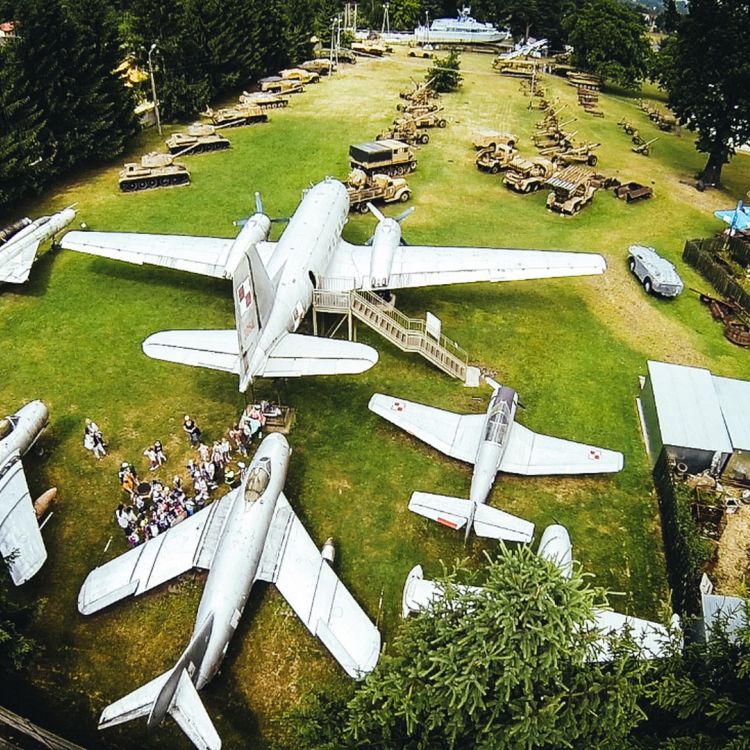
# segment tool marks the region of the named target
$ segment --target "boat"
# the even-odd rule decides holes
[[[415,41],[420,44],[450,43],[463,44],[472,44],[495,43],[506,40],[511,36],[509,31],[505,29],[497,29],[493,24],[479,22],[470,16],[471,7],[464,7],[459,13],[457,18],[434,19],[430,26],[420,26],[416,28],[414,33]]]

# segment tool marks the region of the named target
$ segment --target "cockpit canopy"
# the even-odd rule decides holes
[[[15,428],[16,424],[14,420],[9,417],[0,419],[0,440],[1,440],[9,436]]]
[[[256,502],[264,493],[270,481],[270,460],[264,457],[250,472],[245,486],[244,497],[245,501],[249,504]]]
[[[499,392],[490,408],[484,441],[492,442],[498,444],[504,444],[512,420],[511,405],[509,401],[501,397]]]

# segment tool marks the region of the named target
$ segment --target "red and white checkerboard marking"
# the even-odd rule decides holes
[[[590,449],[589,452],[589,459],[592,460],[597,461],[601,459],[602,454],[600,450],[598,449]]]
[[[396,401],[392,404],[391,409],[395,411],[401,412],[405,410],[405,406],[404,402]]]
[[[237,289],[237,299],[241,314],[244,314],[250,307],[252,303],[252,297],[250,289],[250,280],[248,276]]]

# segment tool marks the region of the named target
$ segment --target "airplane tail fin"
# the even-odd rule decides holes
[[[167,714],[171,715],[183,731],[195,745],[203,750],[220,750],[221,740],[199,697],[193,682],[193,676],[203,660],[214,618],[210,618],[193,638],[173,669],[168,671],[105,708],[100,718],[99,728],[103,729],[142,717],[148,717],[148,729],[152,728],[159,724]]]
[[[239,261],[233,276],[233,285],[236,327],[239,346],[239,359],[240,391],[245,391],[253,375],[250,369],[252,357],[258,345],[262,329],[268,319],[274,300],[275,290],[255,246],[250,246]]]
[[[411,497],[408,508],[414,512],[454,529],[461,529],[473,522],[473,530],[478,536],[509,541],[528,543],[532,540],[534,528],[533,524],[503,511],[465,499],[422,492],[414,492]]]

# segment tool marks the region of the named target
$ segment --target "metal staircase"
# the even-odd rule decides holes
[[[387,302],[377,295],[368,291],[340,291],[315,289],[313,300],[314,324],[317,328],[316,314],[320,312],[346,315],[349,319],[349,338],[354,338],[353,318],[362,322],[385,338],[403,351],[419,353],[434,365],[449,375],[465,381],[467,372],[468,355],[459,345],[442,335],[435,337],[427,329],[426,320],[409,318],[397,310],[392,303]]]

